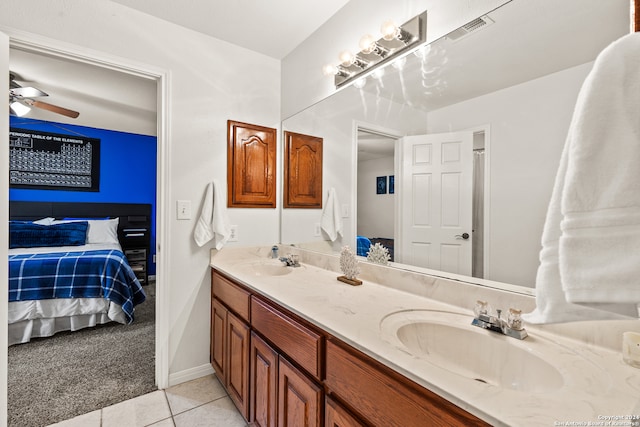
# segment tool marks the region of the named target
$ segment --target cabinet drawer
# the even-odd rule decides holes
[[[132,270],[136,273],[141,272],[145,272],[146,270],[146,262],[144,261],[134,261],[129,263]]]
[[[357,409],[372,425],[382,425],[407,426],[411,425],[446,426],[460,425],[469,426],[487,426],[489,425],[443,398],[403,377],[376,361],[361,353],[346,349],[329,340],[326,346],[326,386],[350,406]]]
[[[266,304],[255,297],[251,297],[251,310],[252,326],[291,359],[297,362],[300,366],[317,379],[320,379],[320,364],[321,336],[287,315]]]
[[[241,318],[249,323],[249,317],[250,293],[236,285],[216,271],[213,271],[212,276],[212,289],[213,295],[225,304]]]
[[[128,261],[135,261],[140,260],[145,261],[147,256],[147,252],[146,249],[127,249],[124,251],[126,258],[127,256]]]

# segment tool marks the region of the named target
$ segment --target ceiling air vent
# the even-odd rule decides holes
[[[457,41],[469,35],[474,32],[486,27],[494,22],[492,19],[485,15],[478,18],[449,33],[446,37],[453,41]]]

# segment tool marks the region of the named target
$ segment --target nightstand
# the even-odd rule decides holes
[[[148,285],[148,260],[150,244],[150,238],[149,229],[144,226],[139,228],[123,228],[120,240],[125,255],[130,265],[136,276],[142,285]]]

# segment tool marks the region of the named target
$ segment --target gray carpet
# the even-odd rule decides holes
[[[156,390],[155,381],[155,285],[152,281],[145,289],[147,300],[135,308],[135,322],[130,325],[111,323],[74,332],[63,332],[48,338],[34,339],[29,343],[8,347],[8,422],[10,427],[37,427],[44,426],[86,413]]]

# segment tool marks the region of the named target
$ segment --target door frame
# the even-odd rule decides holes
[[[399,172],[399,145],[397,141],[405,135],[398,130],[384,127],[364,121],[353,120],[352,127],[352,155],[353,163],[351,181],[351,214],[350,223],[353,236],[350,242],[354,250],[357,248],[357,191],[358,165],[357,159],[358,155],[358,132],[363,131],[376,134],[390,138],[395,140],[394,145],[394,174],[397,176]],[[399,220],[399,201],[401,196],[396,193],[394,199],[394,239],[398,239],[400,227]]]
[[[169,308],[167,295],[169,248],[170,250],[170,235],[169,220],[171,216],[170,205],[171,159],[169,155],[171,151],[170,125],[171,121],[170,71],[161,68],[120,57],[24,32],[18,32],[0,27],[0,31],[8,35],[10,48],[16,48],[35,53],[109,69],[156,81],[157,87],[157,165],[156,186],[156,267],[155,380],[159,390],[169,387],[169,325],[168,318]],[[1,290],[5,292],[8,285],[5,278],[0,283]],[[5,354],[4,362],[0,369],[7,370]],[[6,414],[6,408],[0,408]],[[3,246],[2,251],[7,251]],[[8,304],[6,298],[4,304]]]

